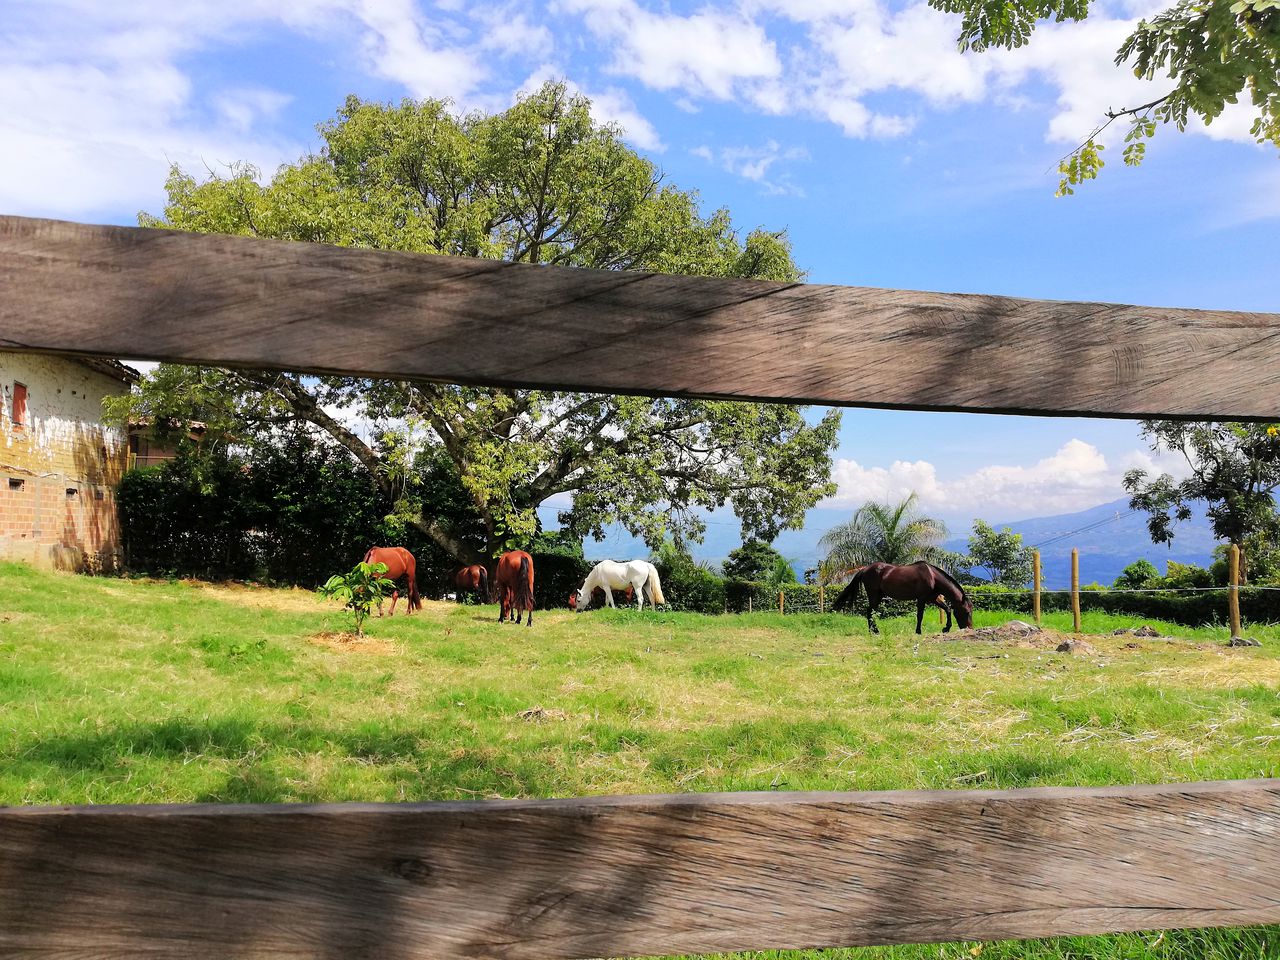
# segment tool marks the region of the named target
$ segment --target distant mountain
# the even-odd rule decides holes
[[[1069,587],[1071,548],[1080,549],[1081,582],[1109,585],[1127,565],[1143,557],[1163,572],[1167,561],[1208,565],[1216,544],[1202,504],[1196,506],[1192,519],[1177,526],[1172,547],[1151,544],[1144,513],[1130,511],[1127,500],[1122,498],[1080,512],[992,524],[998,529],[1006,527],[1023,536],[1024,545],[1040,548],[1046,588]],[[798,574],[816,565],[821,555],[817,541],[831,527],[850,518],[849,509],[815,509],[808,512],[803,530],[783,532],[773,544],[789,561]],[[739,525],[731,514],[709,517],[704,542],[694,548],[695,559],[720,564],[741,542]],[[587,541],[583,546],[588,559],[624,559],[649,555],[648,547],[618,526],[611,527],[604,542]],[[967,549],[967,535],[949,539],[943,546],[962,553]],[[556,527],[555,509],[544,508],[540,512],[545,526]]]
[[[1130,511],[1127,499],[1122,498],[1080,512],[992,525],[999,529],[1006,527],[1022,535],[1024,545],[1040,548],[1046,587],[1065,588],[1070,584],[1070,555],[1073,547],[1080,550],[1080,582],[1110,585],[1126,566],[1140,558],[1145,558],[1163,572],[1168,561],[1209,565],[1216,542],[1202,504],[1195,505],[1192,519],[1177,525],[1172,545],[1156,545],[1151,542],[1145,513]],[[945,542],[945,548],[960,551],[967,549],[967,538],[956,537]]]

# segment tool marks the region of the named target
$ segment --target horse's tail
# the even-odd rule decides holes
[[[479,575],[479,590],[484,602],[489,602],[491,598],[489,587],[489,578],[486,565],[479,565],[480,570]]]
[[[416,576],[416,560],[411,553],[402,548],[403,560],[405,564],[408,589],[408,598],[410,610],[422,610],[422,604],[417,585]]]
[[[831,608],[834,611],[853,606],[856,602],[859,590],[862,584],[864,569],[859,569],[854,574],[850,581],[833,602]]]
[[[531,558],[526,554],[522,554],[520,561],[517,582],[514,589],[516,603],[519,608],[532,611],[534,606],[533,591],[533,572]]]
[[[655,565],[649,564],[649,575],[646,581],[645,586],[649,593],[649,598],[652,605],[657,606],[666,604],[664,596],[662,592],[659,575]]]

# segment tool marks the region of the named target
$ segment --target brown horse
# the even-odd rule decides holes
[[[879,562],[870,564],[856,571],[852,579],[832,604],[833,611],[855,603],[860,586],[864,587],[868,597],[867,619],[870,632],[879,633],[873,618],[876,607],[884,597],[899,600],[915,600],[917,604],[917,620],[916,633],[920,635],[924,611],[927,605],[936,605],[946,612],[947,620],[943,632],[949,632],[952,624],[952,608],[959,627],[965,629],[972,626],[972,604],[967,598],[961,585],[942,569],[923,561],[905,565],[898,565]]]
[[[389,580],[398,581],[402,576],[407,579],[407,594],[408,614],[421,609],[422,605],[416,582],[416,560],[408,550],[402,547],[371,547],[364,557],[363,563],[384,563],[388,569],[384,575]],[[394,616],[394,611],[399,595],[398,586],[392,593],[390,616]],[[382,617],[382,605],[379,601],[378,616]]]
[[[534,601],[534,574],[532,557],[526,552],[517,550],[504,553],[499,560],[494,578],[495,586],[501,604],[499,622],[505,621],[509,611],[515,623],[519,624],[521,612],[528,611],[527,625],[531,626]]]
[[[469,592],[480,598],[481,602],[486,602],[490,599],[489,576],[486,567],[480,564],[472,564],[458,570],[454,578],[459,603],[463,600],[464,593]]]

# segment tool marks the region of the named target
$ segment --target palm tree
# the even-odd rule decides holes
[[[939,544],[947,533],[945,525],[938,519],[921,516],[917,508],[918,496],[914,491],[898,504],[867,502],[855,511],[850,521],[832,528],[820,538],[819,545],[827,550],[826,557],[820,565],[820,577],[825,582],[842,579],[854,568],[878,561],[900,564],[921,560],[932,560],[939,551]]]

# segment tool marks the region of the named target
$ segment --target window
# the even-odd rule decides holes
[[[8,478],[8,486],[11,491],[20,491],[24,489],[25,481],[19,478]]]
[[[13,388],[11,410],[11,420],[14,426],[19,428],[26,425],[27,411],[27,386],[16,381]]]
[[[68,499],[74,499],[78,498],[78,489],[73,487],[69,487],[65,489],[65,494]]]

